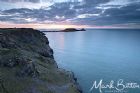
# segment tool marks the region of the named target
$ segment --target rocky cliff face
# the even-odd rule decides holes
[[[74,77],[72,73],[58,68],[53,56],[53,50],[50,48],[48,39],[46,38],[44,34],[37,30],[31,29],[26,29],[22,28],[18,29],[16,28],[12,28],[14,29],[0,29],[0,93],[79,93],[81,92],[77,85],[76,80],[75,82]]]

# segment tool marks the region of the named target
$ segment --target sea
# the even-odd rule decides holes
[[[59,68],[61,68],[74,72],[76,78],[83,91],[83,93],[140,93],[140,30],[136,29],[86,29],[86,31],[70,32],[45,32],[45,33],[49,40],[51,48],[54,50],[54,56]]]

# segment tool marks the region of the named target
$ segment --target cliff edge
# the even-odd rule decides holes
[[[37,30],[32,29],[28,28],[11,28],[3,29],[1,27],[0,32],[0,93],[79,93],[83,92],[80,89],[72,72],[69,72],[59,68],[58,67],[54,59],[53,54],[53,50],[50,48],[48,39],[47,38],[43,33]]]

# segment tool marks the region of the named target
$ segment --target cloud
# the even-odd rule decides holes
[[[99,16],[101,14],[80,14],[82,15],[78,15],[77,18],[86,18],[90,17]]]
[[[28,22],[26,23],[33,22],[41,23],[46,22],[56,22],[65,21],[67,19],[74,17],[76,17],[76,10],[72,9],[71,8],[71,4],[73,3],[57,3],[53,5],[48,8],[49,7],[45,8],[35,9],[30,9],[24,8],[14,9],[4,10],[0,12],[0,21],[10,21],[16,23],[24,23]],[[30,21],[26,19],[34,20],[35,21]]]
[[[40,1],[34,0],[36,1],[30,0],[26,0],[26,7],[23,4],[23,7],[18,7],[21,5],[13,6],[15,7],[9,5],[12,5],[9,0],[9,1],[7,0],[8,3],[10,8],[1,9],[0,14],[0,21],[5,22],[10,22],[19,24],[28,23],[42,23],[53,24],[51,23],[58,24],[67,24],[84,25],[88,25],[93,26],[97,25],[97,26],[116,25],[122,25],[127,24],[127,26],[130,25],[139,25],[140,23],[140,5],[139,0],[129,1],[131,0],[124,0],[124,2],[125,3],[121,4],[122,2],[121,0],[117,0],[119,2],[117,3],[116,4],[116,0],[73,0],[70,2],[70,0],[68,0],[66,3],[66,0],[56,0],[54,4],[54,1],[52,4],[46,3],[47,6],[40,6]],[[27,6],[27,5],[31,4],[32,6]],[[15,3],[16,4],[20,2]],[[4,5],[0,6],[1,7]],[[37,5],[35,6],[32,5]]]
[[[13,3],[18,2],[30,2],[37,3],[41,1],[39,0],[0,0],[0,1]]]
[[[96,6],[97,7],[92,9],[96,11],[98,10],[96,9],[99,9],[97,14],[98,16],[85,16],[84,14],[77,16],[79,17],[75,20],[78,20],[73,22],[76,22],[78,24],[83,23],[81,24],[95,25],[102,26],[109,25],[113,25],[117,24],[121,25],[126,24],[130,25],[131,24],[140,25],[140,3],[136,3],[137,0],[134,1],[136,2],[132,2],[130,3],[129,1],[129,5],[127,2],[127,4],[119,5],[108,5],[105,3],[104,2],[104,7],[99,5],[103,5],[101,3]],[[89,13],[88,15],[93,15]],[[93,14],[94,15],[94,12]],[[96,12],[95,14],[96,15]]]
[[[105,3],[109,2],[111,0],[84,0],[84,3],[88,5],[95,5]]]
[[[124,23],[122,24],[127,23],[140,23],[140,11],[137,9],[140,9],[140,3],[133,3],[135,4],[130,4],[126,6],[124,6],[120,8],[112,8],[108,9],[103,13],[101,18],[99,19],[97,19],[98,21],[99,26],[101,24],[119,24]]]

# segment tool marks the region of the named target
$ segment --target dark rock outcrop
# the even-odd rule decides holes
[[[0,89],[0,93],[81,93],[80,89],[77,84],[73,74],[69,73],[66,71],[59,69],[54,59],[53,54],[53,50],[50,48],[48,39],[47,38],[42,32],[29,28],[28,29],[22,28],[8,28],[6,29],[0,29]]]

